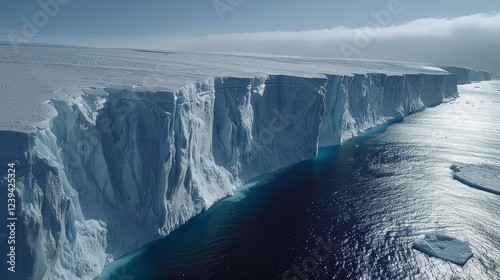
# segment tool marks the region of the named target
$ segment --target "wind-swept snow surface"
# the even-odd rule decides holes
[[[215,54],[29,46],[19,47],[19,54],[7,46],[0,46],[0,111],[0,160],[2,177],[7,177],[5,168],[9,162],[16,162],[19,229],[17,256],[26,275],[35,279],[91,279],[98,276],[104,266],[115,258],[167,234],[220,199],[233,193],[236,188],[258,176],[316,156],[319,146],[339,144],[367,129],[457,96],[457,76],[442,69],[421,64],[374,61],[235,56]]]

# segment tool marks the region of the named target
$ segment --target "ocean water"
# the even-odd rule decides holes
[[[410,116],[400,123],[378,128],[341,146],[321,149],[318,157],[256,180],[252,186],[243,188],[234,196],[221,201],[168,236],[126,256],[107,267],[100,279],[385,279],[500,279],[500,196],[469,187],[453,179],[450,166],[455,163],[485,163],[500,166],[500,80],[461,87],[458,99]],[[413,241],[432,231],[442,231],[468,243],[475,255],[462,267],[426,255],[411,248]]]

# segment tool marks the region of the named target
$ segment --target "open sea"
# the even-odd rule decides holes
[[[226,198],[165,237],[123,257],[105,268],[101,279],[212,279],[217,280],[260,279],[480,279],[500,280],[500,196],[467,186],[453,179],[451,165],[455,163],[484,163],[500,166],[500,80],[459,87],[460,97],[455,100],[408,116],[404,121],[376,128],[339,146],[322,148],[316,158],[259,178],[254,183],[240,189],[235,196]],[[426,255],[412,248],[412,242],[433,231],[442,231],[468,243],[474,255],[463,267]]]

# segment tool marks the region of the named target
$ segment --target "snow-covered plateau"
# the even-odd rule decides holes
[[[490,73],[455,67],[446,69],[425,64],[398,62],[236,55],[44,46],[20,46],[17,51],[6,45],[0,45],[0,164],[2,189],[7,189],[7,171],[9,162],[16,167],[17,233],[16,251],[18,275],[40,279],[92,279],[99,275],[105,265],[126,253],[164,236],[253,178],[316,156],[319,147],[339,144],[363,131],[457,96],[457,83],[489,79]],[[6,221],[7,209],[1,209],[0,219]]]

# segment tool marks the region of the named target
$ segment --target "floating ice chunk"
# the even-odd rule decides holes
[[[454,179],[459,181],[472,187],[487,191],[495,194],[500,195],[500,167],[485,164],[481,165],[463,164],[456,164],[451,166],[451,168],[454,172]]]
[[[423,252],[431,256],[452,262],[452,263],[463,266],[473,255],[471,250],[469,246],[465,243],[457,239],[438,232],[426,234],[424,239],[414,241],[413,248]]]

